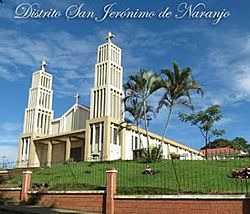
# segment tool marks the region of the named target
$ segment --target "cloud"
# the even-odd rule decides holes
[[[1,77],[6,80],[9,81],[14,81],[18,79],[23,77],[24,75],[20,73],[14,73],[6,69],[1,66],[0,67],[0,77]]]
[[[0,124],[0,131],[7,132],[9,132],[20,131],[20,130],[22,126],[20,123],[5,122],[5,123]]]
[[[195,66],[194,70],[196,71],[195,75],[200,75],[200,80],[203,84],[205,93],[203,105],[219,104],[220,105],[227,106],[234,105],[240,102],[250,100],[250,56],[249,40],[250,34],[242,35],[242,33],[232,32],[224,32],[216,33],[211,31],[207,33],[207,42],[212,45],[206,50],[202,59]]]
[[[102,41],[107,32],[103,29],[97,28],[97,36],[87,35],[80,37],[65,31],[56,31],[52,29],[45,33],[36,32],[31,34],[25,33],[20,34],[19,30],[2,30],[0,40],[0,52],[1,56],[0,61],[0,76],[7,81],[16,81],[27,76],[27,71],[33,72],[34,70],[38,70],[40,66],[40,62],[43,58],[47,60],[49,64],[47,70],[54,75],[54,80],[55,96],[64,97],[80,91],[83,96],[88,96],[89,89],[93,85],[94,67],[96,60],[96,49],[99,44],[98,40]],[[118,36],[113,41],[123,48],[123,56],[124,76],[126,77],[143,67],[152,68],[153,63],[160,55],[164,55],[169,48],[181,45],[188,45],[188,41],[174,41],[170,39],[165,39],[165,35],[160,36],[154,32],[138,26],[137,33],[133,35],[128,33],[128,31],[134,29],[134,25],[129,24],[125,27],[118,27],[116,30]],[[149,56],[153,59],[149,61],[147,56]],[[26,66],[24,70],[22,66]],[[152,50],[157,49],[157,51]]]
[[[14,20],[13,17],[14,12],[13,8],[15,4],[15,1],[10,1],[12,0],[8,1],[7,1],[1,4],[0,7],[0,13],[1,19],[5,19],[9,21],[13,21]]]
[[[2,161],[1,157],[4,156],[6,156],[6,161],[13,161],[15,162],[17,158],[18,142],[18,138],[21,132],[22,125],[20,123],[12,122],[5,122],[1,124],[0,125],[0,137],[1,135],[0,142],[0,162]]]
[[[4,122],[0,124],[0,137],[1,135],[0,142],[0,162],[2,161],[1,158],[2,156],[6,156],[6,162],[8,158],[8,161],[16,161],[17,157],[18,143],[18,139],[21,132],[22,126],[22,124],[15,122]]]
[[[11,30],[1,30],[0,45],[1,47],[0,52],[1,56],[0,61],[0,77],[7,81],[16,81],[28,75],[24,72],[30,71],[30,76],[33,71],[38,70],[40,66],[40,62],[43,58],[48,60],[49,65],[46,70],[54,75],[54,80],[55,94],[59,96],[68,96],[78,91],[84,81],[87,81],[84,83],[93,83],[93,71],[95,59],[96,41],[93,37],[89,36],[82,37],[80,38],[64,31],[56,32],[53,31],[45,34],[36,33],[32,35],[26,34],[25,33],[21,34],[17,31]],[[89,87],[92,85],[88,84],[86,85]]]
[[[249,72],[250,63],[248,58],[250,51],[250,36],[240,36],[237,34],[228,36],[224,33],[216,34],[210,30],[206,29],[194,28],[190,29],[184,28],[177,28],[171,32],[167,31],[163,31],[160,35],[156,32],[134,24],[125,24],[125,26],[117,27],[114,33],[118,35],[114,40],[123,50],[123,57],[124,75],[126,80],[127,76],[143,67],[147,69],[159,69],[165,66],[162,64],[156,65],[155,62],[163,58],[176,49],[185,50],[195,50],[199,48],[197,43],[192,41],[193,36],[199,32],[199,36],[206,38],[209,48],[205,49],[201,61],[197,60],[193,64],[195,74],[204,85],[205,89],[205,96],[202,103],[197,97],[197,102],[202,108],[213,103],[226,105],[241,101],[250,96],[249,83],[250,79]],[[49,65],[46,70],[54,75],[54,82],[55,96],[61,97],[70,96],[79,91],[85,98],[89,96],[90,89],[93,85],[94,67],[96,59],[96,49],[100,41],[103,41],[104,36],[107,32],[102,27],[97,29],[97,34],[94,38],[92,35],[78,36],[62,30],[58,31],[51,29],[42,34],[38,32],[31,35],[12,30],[2,30],[0,40],[0,52],[1,56],[0,61],[0,76],[8,81],[15,81],[26,76],[27,69],[30,73],[39,68],[39,64],[42,58],[48,59]],[[223,38],[227,38],[222,40],[219,45],[217,40]],[[135,30],[136,28],[136,33],[127,33]],[[22,69],[23,64],[28,68]]]
[[[0,158],[3,156],[7,156],[5,157],[9,160],[7,161],[16,161],[17,157],[18,143],[18,138],[19,134],[17,132],[16,134],[17,126],[14,132],[14,128],[12,128],[7,125],[3,126],[5,127],[1,127],[0,132],[0,137],[1,135],[0,142]],[[2,160],[0,159],[0,163]],[[5,131],[2,130],[5,129]]]
[[[0,142],[3,146],[3,144],[6,145],[15,145],[13,144],[17,145],[18,141],[18,134],[1,134]]]
[[[141,68],[157,71],[164,67],[164,64],[160,64],[155,67],[155,62],[160,62],[166,59],[171,52],[176,49],[184,47],[189,48],[196,49],[196,45],[192,43],[185,38],[183,38],[182,34],[179,30],[174,33],[170,33],[169,31],[162,31],[159,35],[159,33],[136,24],[124,24],[121,28],[116,28],[115,35],[117,32],[117,38],[114,39],[114,42],[118,44],[122,49],[123,58],[124,74],[125,79],[131,74],[137,72]],[[107,32],[102,32],[102,35]]]
[[[216,123],[216,127],[217,125],[218,127],[226,125],[232,123],[233,121],[232,117],[228,118],[230,117],[222,117],[221,120],[220,120]]]
[[[239,93],[241,92],[242,94],[246,96],[250,96],[250,62],[245,64],[244,63],[244,68],[243,65],[241,70],[239,67],[239,71],[242,71],[236,75],[234,80]],[[250,54],[250,51],[249,52]]]
[[[202,102],[200,96],[193,95],[193,99],[198,111],[214,104],[225,105],[235,105],[240,102],[250,99],[250,68],[250,61],[248,56],[250,55],[250,35],[243,36],[239,33],[235,32],[215,32],[207,28],[200,28],[184,29],[178,28],[170,32],[169,31],[161,32],[160,37],[157,33],[139,26],[136,30],[136,34],[126,34],[125,29],[127,31],[136,26],[128,25],[118,32],[119,36],[118,41],[123,48],[124,67],[127,72],[124,72],[125,80],[132,73],[138,71],[140,67],[156,69],[154,61],[159,60],[169,53],[179,49],[187,51],[191,50],[199,58],[192,62],[194,76],[198,82],[202,84],[205,92]],[[205,49],[199,46],[195,38],[199,32],[199,36],[206,41],[208,47]],[[185,33],[185,38],[182,37]],[[165,66],[162,63],[161,67]]]
[[[8,166],[13,166],[16,162],[17,158],[17,154],[18,148],[13,146],[8,146],[0,145],[0,163],[4,162],[3,161],[3,158],[1,157],[5,157],[4,160],[7,165],[8,162]],[[2,167],[1,164],[0,167]]]

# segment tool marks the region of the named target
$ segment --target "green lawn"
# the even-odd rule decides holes
[[[181,193],[191,193],[220,194],[227,193],[231,194],[236,193],[248,193],[250,186],[250,179],[234,179],[230,177],[233,169],[237,169],[245,167],[250,164],[250,158],[243,158],[245,159],[223,160],[183,161],[177,160],[173,160],[179,184],[179,188],[171,160],[164,160],[160,162],[147,164],[142,162],[128,161],[100,162],[91,162],[93,163],[82,162],[57,165],[50,168],[46,168],[34,170],[32,176],[32,183],[49,185],[48,189],[53,190],[73,190],[96,189],[105,189],[105,181],[106,183],[105,173],[106,169],[115,168],[118,170],[118,192],[122,194],[172,194],[180,192]],[[142,173],[146,165],[150,165],[157,173],[154,175],[144,175]],[[15,176],[12,181],[16,184],[21,184],[21,176]]]

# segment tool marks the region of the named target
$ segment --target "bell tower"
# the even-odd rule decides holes
[[[37,158],[35,154],[35,147],[33,139],[43,135],[47,135],[50,134],[50,130],[51,120],[53,119],[52,100],[53,96],[52,85],[52,75],[46,72],[47,63],[43,60],[41,64],[41,69],[33,73],[32,80],[31,88],[29,90],[28,106],[25,110],[23,129],[23,132],[19,140],[18,151],[18,160],[17,167],[27,167],[30,163],[34,162]]]
[[[52,118],[53,120],[52,99],[53,94],[52,87],[52,75],[46,72],[47,63],[43,60],[41,64],[41,69],[33,73],[32,82],[31,89],[30,87],[29,93],[28,106],[25,110],[24,124],[23,129],[23,134],[37,133],[46,135],[50,133],[50,123]]]
[[[120,158],[121,153],[119,131],[119,125],[123,120],[123,114],[122,103],[124,95],[123,88],[123,69],[121,65],[121,49],[112,42],[112,40],[115,36],[110,32],[108,32],[105,43],[99,46],[97,52],[97,61],[95,67],[94,86],[91,90],[90,119],[88,122],[87,131],[86,152],[85,157],[88,157],[88,160],[96,159],[99,160],[114,160]]]
[[[121,49],[117,46],[112,43],[114,36],[110,31],[106,37],[107,43],[103,44],[98,47],[97,60],[97,64],[96,62],[95,69],[94,86],[91,91],[91,104],[90,109],[91,113],[90,118],[93,119],[102,117],[106,116],[111,117],[118,120],[122,120],[121,104],[121,100],[123,96],[122,84],[122,80],[123,74],[122,75],[121,56]]]

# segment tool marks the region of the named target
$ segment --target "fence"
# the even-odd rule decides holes
[[[16,167],[16,162],[12,161],[0,161],[0,170],[3,169],[12,169]]]
[[[105,188],[106,181],[105,172],[108,164],[103,163],[101,162],[97,164],[96,162],[77,162],[63,163],[54,163],[51,167],[29,168],[32,172],[32,188],[35,190],[79,190],[94,189],[99,190]],[[10,169],[8,175],[9,173],[9,181],[0,183],[0,186],[20,186],[22,181],[22,172],[24,169],[20,168],[18,169]]]
[[[247,179],[250,173],[243,178],[233,178],[232,174],[235,169],[239,170],[248,167],[250,163],[250,158],[235,158],[233,159],[209,160],[163,160],[159,162],[148,163],[137,161],[121,161],[99,162],[84,162],[60,163],[52,165],[52,167],[48,167],[33,169],[32,178],[32,187],[36,190],[78,190],[95,189],[100,190],[105,188],[106,180],[105,173],[106,169],[115,168],[118,170],[118,194],[173,194],[177,193],[190,194],[221,194],[244,193],[250,193],[250,179]],[[17,186],[21,185],[21,179],[22,175],[21,170],[16,170],[14,174],[13,171],[10,179],[13,186]],[[152,175],[145,170],[147,166],[152,170]]]
[[[23,177],[22,188],[6,189],[0,189],[0,197],[4,202],[10,200],[10,198],[22,201],[23,203],[34,204],[56,208],[61,208],[70,209],[78,211],[112,214],[117,213],[136,213],[140,214],[147,213],[174,213],[178,214],[187,213],[221,213],[248,214],[250,209],[250,200],[248,196],[243,194],[237,195],[210,195],[147,195],[123,195],[117,194],[117,174],[118,176],[117,170],[106,170],[106,187],[105,191],[48,191],[44,192],[30,191],[32,175],[31,171],[23,171]],[[10,209],[6,209],[8,213],[12,212]],[[34,209],[31,206],[29,210]]]
[[[204,193],[207,194],[216,194],[249,193],[250,179],[241,179],[232,177],[232,173],[234,169],[242,169],[249,165],[249,158],[245,159],[237,159],[215,160],[186,161],[174,160],[163,161],[156,163],[147,164],[153,172],[153,176],[149,173],[145,173],[146,163],[127,163],[127,165],[122,168],[118,169],[118,193],[135,194],[169,194],[182,193],[187,194],[191,193],[200,194]]]

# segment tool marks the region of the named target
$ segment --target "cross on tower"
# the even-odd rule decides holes
[[[48,64],[47,63],[45,60],[42,60],[41,64],[41,68],[44,73],[45,71],[45,69]]]
[[[80,96],[77,92],[74,97],[76,100],[77,105],[79,102]]]
[[[106,39],[108,42],[112,42],[111,41],[115,36],[115,34],[114,36],[110,30],[107,35]]]

